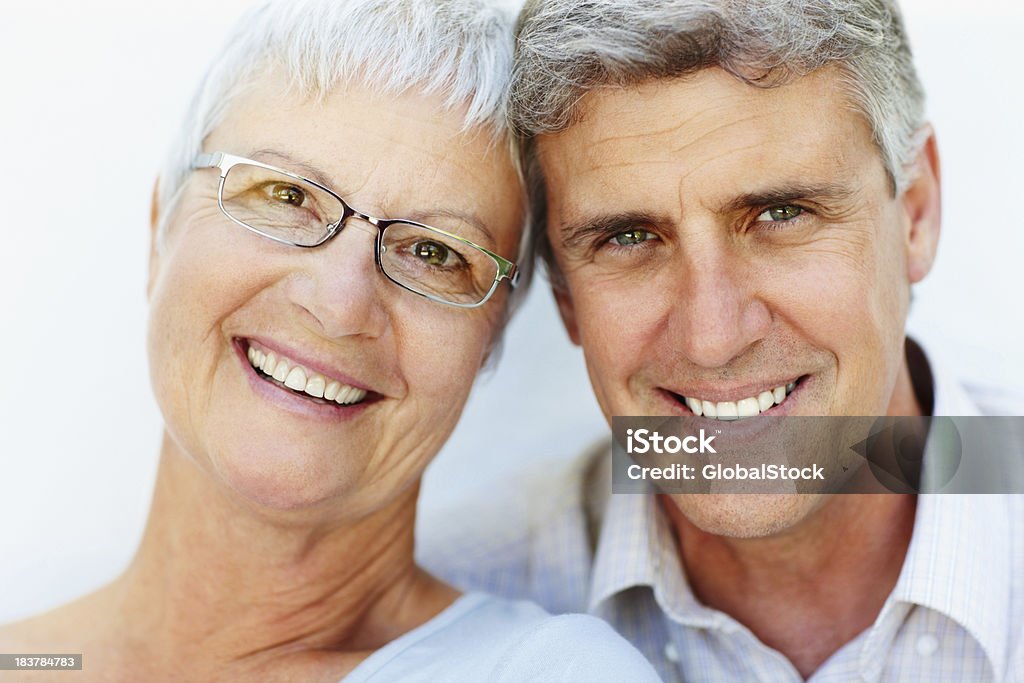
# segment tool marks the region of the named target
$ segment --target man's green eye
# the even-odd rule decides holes
[[[628,246],[638,244],[654,238],[654,235],[648,231],[640,229],[635,229],[617,233],[613,238],[616,244],[620,246]]]
[[[792,205],[782,205],[769,208],[757,217],[758,221],[782,222],[794,219],[803,213],[804,209],[798,206]]]

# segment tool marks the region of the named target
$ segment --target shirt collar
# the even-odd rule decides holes
[[[653,586],[658,578],[658,568],[666,543],[659,528],[662,524],[655,508],[655,496],[648,494],[620,494],[609,497],[604,514],[604,519],[595,553],[588,609],[593,612],[605,601],[617,593],[635,586]]]
[[[1011,562],[1006,543],[1013,533],[1007,496],[997,495],[927,494],[918,496],[913,534],[899,578],[886,606],[903,603],[932,609],[956,622],[975,638],[986,653],[997,680],[1003,680],[1010,630],[1007,593],[1012,583]],[[881,658],[872,655],[870,646],[866,645],[861,654],[865,667]]]
[[[610,608],[611,600],[616,594],[637,586],[650,587],[661,610],[675,622],[699,628],[716,628],[735,621],[723,613],[705,606],[696,599],[686,579],[670,523],[653,494],[617,494],[609,497],[595,556],[588,611],[599,614]]]

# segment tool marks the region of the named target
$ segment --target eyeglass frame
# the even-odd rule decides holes
[[[218,205],[222,213],[233,222],[260,236],[286,245],[310,249],[319,247],[341,233],[347,220],[354,217],[364,220],[377,228],[374,253],[374,261],[379,271],[390,281],[408,291],[438,303],[460,308],[478,308],[489,300],[503,280],[508,280],[510,288],[514,288],[518,283],[520,273],[517,264],[465,238],[426,224],[406,219],[389,219],[372,216],[356,210],[334,191],[321,183],[284,169],[247,158],[223,152],[198,153],[192,163],[192,170],[216,168],[220,171],[218,191]],[[416,226],[463,243],[484,253],[497,264],[497,272],[490,288],[480,301],[470,304],[453,302],[416,290],[392,277],[384,268],[381,262],[381,255],[384,250],[383,235],[387,228],[396,223]],[[240,164],[247,164],[276,172],[316,187],[336,199],[343,208],[341,217],[336,221],[327,225],[325,235],[314,244],[302,244],[266,233],[234,217],[224,206],[223,193],[226,178],[231,168]]]

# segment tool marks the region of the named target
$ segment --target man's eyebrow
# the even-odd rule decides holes
[[[279,160],[287,166],[286,170],[293,172],[317,182],[342,196],[348,202],[348,197],[334,189],[333,181],[323,172],[315,166],[299,159],[286,152],[270,148],[265,148],[251,152],[250,157],[256,160],[267,162],[266,157],[272,157],[271,161]],[[483,221],[475,213],[445,208],[435,208],[415,212],[411,215],[399,216],[381,216],[380,218],[401,219],[430,224],[430,218],[447,218],[456,220],[476,230],[489,241],[489,247],[497,243],[494,236]]]
[[[835,183],[808,184],[804,183],[793,183],[748,193],[738,196],[725,203],[722,208],[722,212],[733,212],[754,207],[781,205],[802,200],[807,201],[842,201],[847,200],[855,194],[853,189],[843,184]]]
[[[630,211],[603,215],[590,216],[564,224],[559,229],[561,244],[567,249],[579,246],[593,236],[608,236],[640,226],[664,225],[667,221],[663,218],[649,212],[639,211]]]

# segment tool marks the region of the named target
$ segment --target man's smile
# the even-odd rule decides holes
[[[761,391],[739,390],[752,395],[730,400],[716,400],[683,394],[667,390],[678,403],[683,404],[695,415],[724,421],[755,417],[783,403],[796,388],[804,377],[800,377],[775,386],[766,386]],[[732,394],[731,390],[717,393]]]

